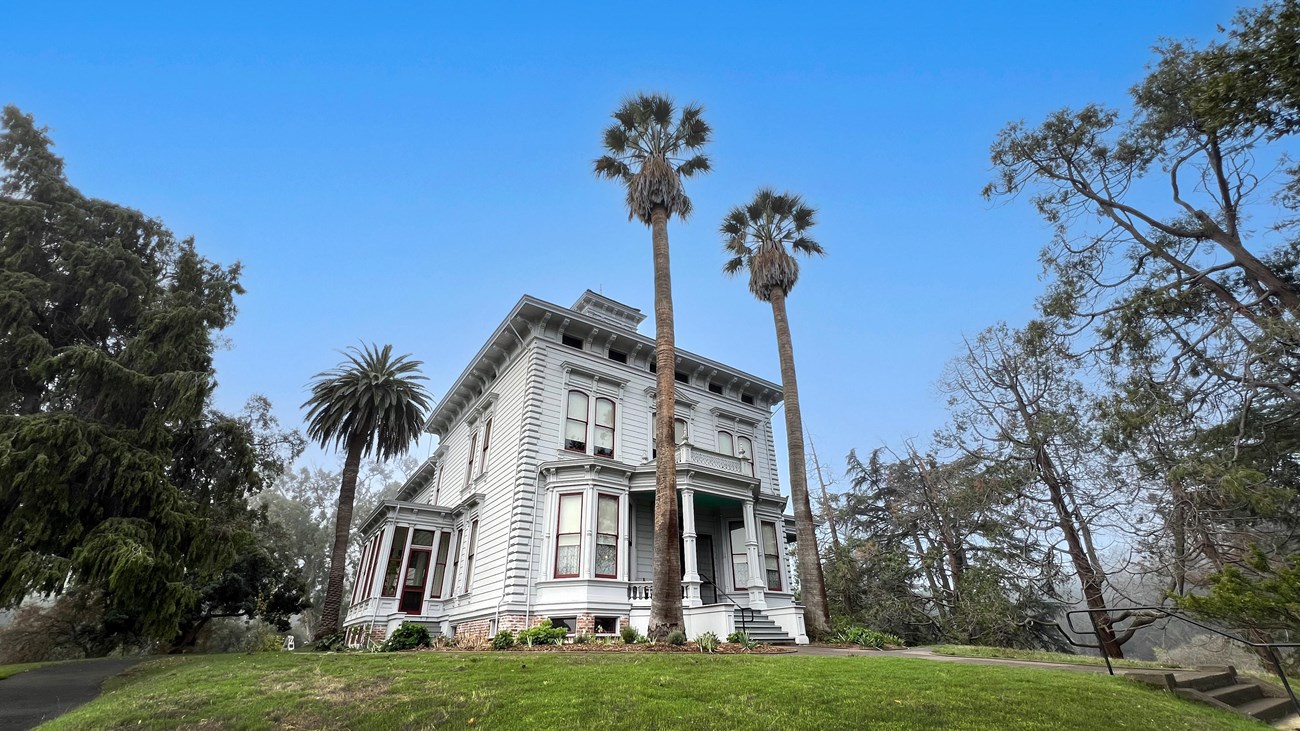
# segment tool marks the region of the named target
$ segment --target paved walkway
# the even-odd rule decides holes
[[[111,658],[57,664],[17,674],[0,681],[0,730],[15,731],[33,728],[97,697],[105,680],[141,662],[141,658]]]
[[[1055,669],[1079,672],[1106,673],[1106,668],[1102,666],[1044,662],[999,658],[986,658],[966,657],[936,654],[929,647],[919,647],[902,650],[881,651],[809,646],[799,646],[796,650],[796,654],[817,656],[841,656],[850,657],[861,656],[914,658],[935,661],[965,664],[1009,666],[1042,669]]]

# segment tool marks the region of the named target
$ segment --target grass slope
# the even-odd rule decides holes
[[[0,680],[22,672],[32,670],[54,664],[53,660],[46,662],[40,662],[0,665]]]
[[[933,653],[954,656],[985,658],[997,658],[1056,663],[1095,666],[1105,666],[1104,659],[1096,655],[1083,655],[1034,650],[1025,650],[1010,648],[962,645],[940,645],[932,648]],[[1115,667],[1156,669],[1178,667],[1151,661],[1120,659],[1111,661]]]
[[[1232,714],[1196,705],[1122,679],[1088,673],[965,665],[884,657],[734,656],[480,653],[476,654],[428,652],[409,654],[267,654],[167,658],[138,667],[102,697],[40,728],[44,730],[208,728],[233,729],[416,729],[472,726],[487,729],[576,729],[580,728],[691,729],[1082,729],[1253,730],[1259,726]]]

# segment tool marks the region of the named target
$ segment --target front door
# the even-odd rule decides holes
[[[696,553],[698,571],[703,578],[709,580],[701,585],[701,598],[704,605],[716,604],[718,600],[716,583],[718,579],[714,564],[714,554],[712,536],[707,534],[699,534],[696,538]]]
[[[423,600],[425,594],[427,577],[431,554],[427,549],[422,550],[413,548],[409,554],[407,570],[399,604],[399,610],[408,614],[422,614]]]

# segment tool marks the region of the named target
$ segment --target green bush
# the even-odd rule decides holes
[[[729,634],[727,638],[728,643],[738,644],[747,649],[753,649],[758,643],[751,639],[747,633],[742,631],[736,631]]]
[[[277,633],[264,628],[257,631],[248,638],[246,646],[248,653],[275,652],[283,649],[283,637]]]
[[[515,638],[513,633],[508,630],[502,630],[495,635],[492,641],[492,648],[495,650],[507,650],[515,644]]]
[[[879,649],[889,646],[904,647],[905,643],[902,639],[894,635],[859,626],[851,626],[840,630],[832,636],[832,641],[841,644],[852,644]]]
[[[323,636],[310,644],[311,649],[320,652],[339,652],[347,650],[346,637],[344,632],[337,632],[332,634]]]
[[[712,653],[716,651],[719,645],[719,639],[715,633],[711,632],[705,632],[696,639],[696,642],[702,652],[708,653]]]
[[[536,645],[557,645],[562,643],[569,633],[564,627],[554,628],[550,619],[543,619],[539,625],[530,629],[521,630],[518,635],[518,643],[530,647]]]
[[[387,639],[379,649],[384,652],[403,651],[423,647],[430,647],[432,643],[431,637],[426,627],[421,624],[410,622],[403,622]]]
[[[685,645],[687,639],[685,632],[678,630],[674,630],[673,632],[669,633],[665,639],[665,642],[670,645],[677,646]]]
[[[629,624],[623,626],[620,631],[621,640],[626,644],[635,644],[639,641],[640,636],[637,630]]]

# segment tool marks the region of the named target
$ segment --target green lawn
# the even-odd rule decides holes
[[[613,728],[644,729],[1039,729],[1183,729],[1256,731],[1260,726],[1228,713],[1199,706],[1121,678],[1074,672],[980,666],[886,657],[731,656],[618,654],[461,653],[430,652],[409,654],[285,654],[198,656],[151,661],[129,672],[102,697],[40,728],[44,730],[201,728],[234,729],[368,729],[483,728],[488,729]]]
[[[1081,655],[1042,651],[995,647],[960,645],[940,645],[932,648],[934,653],[946,655],[983,658],[999,658],[1068,664],[1104,666],[1105,662],[1099,655]],[[1151,661],[1122,659],[1111,661],[1115,667],[1157,669],[1161,668],[1178,667]]]
[[[53,664],[53,661],[44,662],[22,663],[18,664],[0,665],[0,680],[22,672]]]

